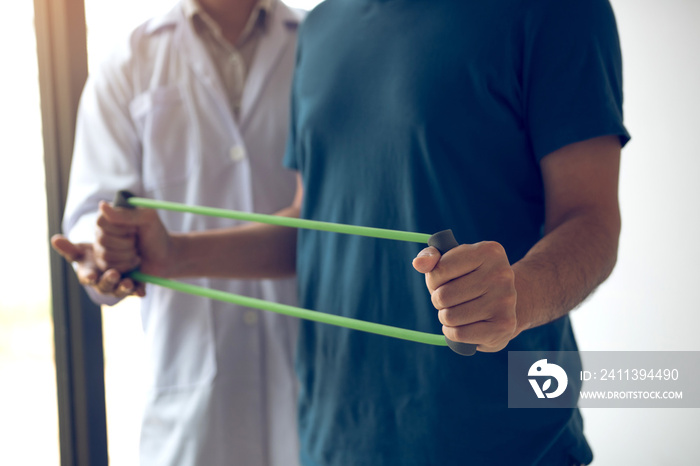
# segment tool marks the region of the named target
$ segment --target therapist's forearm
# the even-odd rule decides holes
[[[296,250],[296,240],[297,230],[293,228],[260,224],[250,224],[234,228],[176,234],[171,234],[173,259],[169,270],[164,274],[172,278],[180,278],[200,276],[245,279],[276,278],[288,277],[295,273]],[[299,217],[299,210],[295,207],[289,207],[275,214],[284,216]]]

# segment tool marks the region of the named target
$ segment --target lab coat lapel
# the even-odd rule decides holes
[[[271,17],[268,34],[258,45],[250,71],[246,79],[246,83],[242,98],[241,107],[240,128],[244,131],[256,106],[257,102],[263,93],[266,84],[275,67],[278,63],[283,51],[288,47],[293,47],[295,43],[295,37],[294,33],[298,27],[300,19],[295,13],[279,0]]]

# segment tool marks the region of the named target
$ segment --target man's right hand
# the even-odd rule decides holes
[[[73,243],[63,235],[57,234],[51,238],[51,247],[69,262],[76,264],[76,274],[80,283],[85,286],[89,286],[102,295],[120,298],[132,295],[143,297],[145,293],[145,286],[135,282],[129,278],[123,278],[119,270],[112,268],[101,269],[96,261],[94,244],[88,243]]]

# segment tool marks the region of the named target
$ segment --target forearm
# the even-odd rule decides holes
[[[426,282],[446,336],[453,341],[477,344],[481,351],[499,351],[522,331],[548,323],[564,315],[579,304],[611,273],[616,261],[620,229],[620,215],[617,196],[617,180],[619,171],[620,143],[616,136],[605,136],[568,145],[542,158],[541,165],[545,197],[545,236],[521,259],[512,266],[502,245],[489,241],[461,245],[440,256],[434,248],[422,251],[414,261],[414,267],[426,276]]]
[[[178,234],[172,234],[172,243],[173,259],[164,275],[174,278],[201,276],[244,279],[279,278],[293,275],[295,271],[297,229],[272,225],[256,224],[248,224],[235,228]],[[296,207],[290,207],[276,213],[276,215],[299,217],[299,212]]]
[[[517,334],[527,329],[545,324],[565,315],[577,306],[610,275],[616,262],[620,227],[620,220],[617,211],[604,215],[594,211],[578,214],[563,222],[543,237],[528,253],[524,258],[513,265],[517,295],[516,313],[517,317]]]

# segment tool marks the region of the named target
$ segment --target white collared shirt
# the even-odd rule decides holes
[[[222,84],[227,94],[231,110],[237,120],[240,115],[241,102],[246,79],[258,45],[265,29],[268,16],[276,4],[277,0],[258,0],[254,6],[248,19],[237,41],[233,44],[224,37],[221,27],[213,17],[204,10],[197,0],[183,0],[182,5],[184,13],[187,19],[192,22],[193,27],[210,55],[215,66]]]

